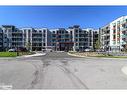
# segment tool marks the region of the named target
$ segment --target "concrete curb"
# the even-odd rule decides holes
[[[68,55],[78,57],[82,57],[86,58],[86,56],[81,56],[69,53],[67,53]]]
[[[108,59],[121,60],[127,60],[126,58],[107,58],[101,57],[103,58],[95,57],[90,57],[78,55],[73,54],[69,53],[68,54],[68,55],[76,57],[84,58],[95,59]]]
[[[18,56],[17,58],[25,57],[25,58],[29,57],[42,56],[46,55],[46,53],[38,53],[30,55],[19,56],[21,57]]]
[[[30,57],[41,56],[46,55],[46,53],[35,53],[37,54],[30,55],[26,55],[23,57]]]

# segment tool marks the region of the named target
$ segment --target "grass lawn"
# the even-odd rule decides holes
[[[17,56],[17,52],[0,52],[0,57],[16,57]],[[30,55],[35,53],[32,52],[19,52],[19,56],[26,55]]]

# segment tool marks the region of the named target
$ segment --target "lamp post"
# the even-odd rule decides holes
[[[57,42],[56,45],[56,51],[58,51],[59,46],[59,42]]]
[[[18,47],[17,45],[17,56],[19,56]]]
[[[83,51],[83,45],[82,47],[82,53]]]

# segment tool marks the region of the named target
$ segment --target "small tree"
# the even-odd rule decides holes
[[[100,47],[100,43],[99,40],[97,40],[94,45],[94,49],[97,50],[95,49],[100,49],[101,45]]]
[[[126,45],[125,43],[123,51],[124,50],[126,53],[127,49],[127,43]]]
[[[30,51],[31,43],[30,42],[26,42],[26,47],[28,51]]]

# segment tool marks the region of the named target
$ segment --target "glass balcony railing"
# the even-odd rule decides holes
[[[122,38],[126,38],[127,36],[127,34],[123,35],[121,35]]]
[[[122,32],[123,31],[127,30],[127,28],[121,28]]]
[[[126,44],[125,40],[124,42],[121,42],[121,44]]]

